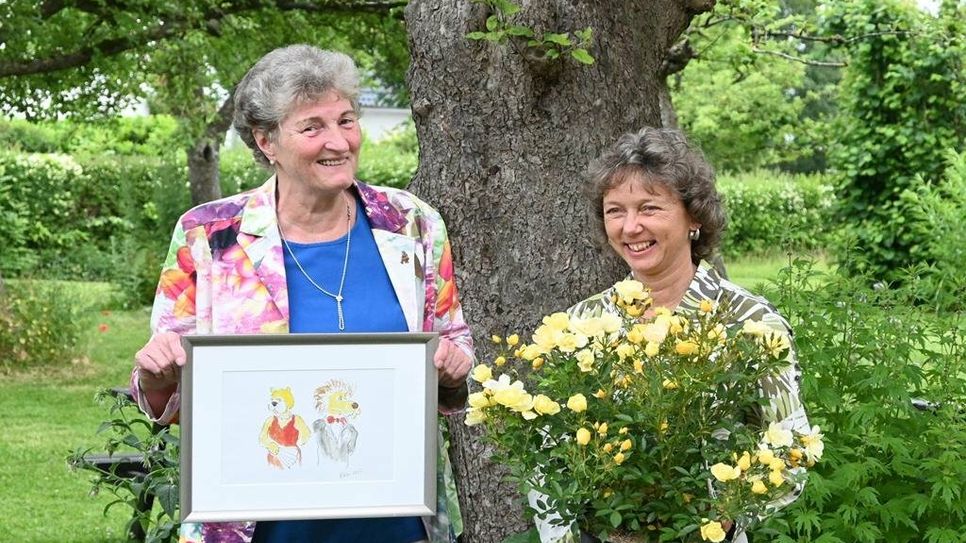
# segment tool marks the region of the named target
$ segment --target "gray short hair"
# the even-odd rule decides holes
[[[252,133],[253,129],[261,129],[272,139],[277,138],[279,124],[295,107],[320,98],[331,90],[350,101],[354,110],[359,113],[358,97],[360,92],[358,68],[350,57],[342,53],[320,49],[312,45],[298,44],[275,49],[264,56],[249,70],[235,89],[233,127],[252,152],[257,162],[267,167],[269,162],[257,145]]]
[[[701,151],[689,143],[684,133],[677,129],[648,127],[637,132],[625,134],[590,165],[587,174],[586,194],[589,206],[588,211],[594,225],[595,235],[603,245],[607,245],[602,206],[604,195],[610,190],[631,179],[638,179],[645,183],[661,183],[680,199],[691,218],[701,224],[700,237],[691,243],[691,257],[695,264],[709,257],[718,249],[727,220],[725,211],[715,185],[715,173]]]

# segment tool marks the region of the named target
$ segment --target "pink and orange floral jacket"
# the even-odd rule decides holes
[[[275,209],[275,176],[259,188],[195,207],[179,218],[161,275],[151,318],[152,333],[172,331],[182,334],[252,334],[288,332],[289,308],[282,248]],[[456,289],[451,250],[444,223],[436,210],[406,191],[367,185],[357,181],[354,187],[363,202],[381,256],[406,319],[409,331],[434,331],[449,339],[473,358],[472,336],[463,316]],[[423,519],[431,542],[453,542],[462,529],[455,487],[444,441],[440,439],[437,517]],[[254,523],[182,524],[180,541],[184,543],[248,543],[254,531]],[[147,416],[162,423],[176,422],[180,405],[180,389],[173,394],[162,414],[153,413],[139,389],[137,369],[132,374],[131,389]]]

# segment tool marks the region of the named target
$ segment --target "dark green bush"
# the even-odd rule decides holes
[[[723,196],[728,214],[729,223],[722,244],[723,251],[728,256],[764,253],[780,248],[793,251],[807,251],[824,248],[833,227],[831,221],[835,198],[832,186],[822,176],[795,176],[785,173],[760,170],[742,174],[721,176],[718,180],[718,188]]]
[[[366,141],[362,148],[359,164],[358,178],[370,184],[400,188],[407,187],[415,173],[418,165],[418,147],[414,125],[411,121],[396,128],[376,142]]]
[[[911,306],[917,292],[913,279],[899,290],[881,284],[870,288],[871,278],[816,274],[808,262],[800,262],[783,272],[776,290],[765,294],[790,318],[804,375],[802,394],[812,424],[821,426],[826,443],[824,460],[811,471],[805,491],[782,521],[773,521],[759,530],[756,540],[782,542],[906,542],[951,543],[961,541],[966,529],[966,426],[966,319],[960,314],[936,315]],[[925,410],[914,408],[914,400],[922,400]]]
[[[81,356],[79,346],[82,335],[89,322],[90,304],[77,295],[76,291],[58,282],[20,280],[0,283],[0,373],[51,365],[65,365]]]
[[[891,281],[906,273],[902,269],[920,262],[913,247],[920,242],[900,196],[924,182],[937,183],[946,169],[943,158],[947,149],[962,149],[966,140],[966,47],[966,3],[944,1],[935,17],[912,3],[899,0],[860,0],[832,3],[823,15],[827,34],[845,37],[850,61],[840,88],[840,117],[835,128],[829,162],[840,177],[840,215],[848,221],[848,236],[842,240],[854,240],[863,250],[863,260],[844,258],[852,241],[837,243],[835,252],[842,266],[854,272],[868,272],[879,280]]]

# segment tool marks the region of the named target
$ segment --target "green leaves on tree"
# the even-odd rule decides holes
[[[593,31],[591,27],[571,32],[538,32],[529,26],[512,23],[512,19],[521,11],[520,6],[507,0],[474,0],[472,2],[487,5],[494,13],[486,18],[485,31],[474,31],[465,35],[468,39],[502,44],[515,38],[524,41],[529,53],[538,58],[553,60],[567,56],[584,65],[592,65],[596,60],[588,50],[592,42]]]

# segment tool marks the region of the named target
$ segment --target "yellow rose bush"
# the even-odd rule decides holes
[[[527,344],[518,335],[494,339],[501,364],[480,364],[471,374],[482,390],[470,395],[466,424],[485,426],[487,439],[496,446],[497,460],[508,468],[523,492],[536,491],[542,496],[534,513],[581,529],[604,540],[615,533],[640,534],[657,541],[722,541],[726,526],[745,525],[805,478],[805,470],[824,453],[820,429],[799,436],[776,423],[762,427],[759,422],[770,401],[760,395],[760,381],[780,372],[787,363],[790,340],[760,322],[738,326],[729,321],[727,309],[705,299],[692,319],[651,306],[650,294],[637,281],[622,281],[615,286],[614,301],[620,313],[582,318],[559,312],[545,317]]]

